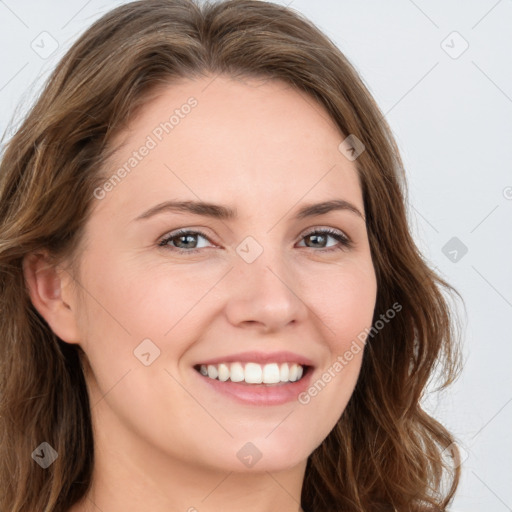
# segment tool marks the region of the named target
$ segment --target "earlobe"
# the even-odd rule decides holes
[[[50,262],[47,252],[39,252],[26,255],[23,260],[23,271],[26,285],[32,304],[57,336],[64,341],[75,344],[80,339],[76,319],[76,312],[71,300],[63,293],[72,277],[65,271],[59,270],[56,265]]]

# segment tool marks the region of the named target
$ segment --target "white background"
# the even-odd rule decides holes
[[[430,263],[462,294],[467,310],[459,312],[463,326],[465,369],[460,379],[447,392],[429,397],[426,405],[460,440],[468,454],[463,466],[463,479],[451,510],[458,512],[512,512],[512,340],[508,325],[512,310],[512,0],[488,0],[459,2],[396,0],[392,1],[280,0],[309,17],[340,47],[361,75],[391,125],[401,151],[408,176],[410,222],[416,241]],[[47,76],[70,45],[98,17],[123,1],[95,0],[0,1],[0,131],[4,133],[17,107],[22,116]],[[455,262],[443,253],[443,246],[455,236],[467,247],[467,252]],[[41,32],[48,32],[59,44],[53,55],[40,57],[32,47],[51,49],[51,40]]]

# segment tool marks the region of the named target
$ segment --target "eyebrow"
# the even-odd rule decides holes
[[[224,220],[234,220],[238,215],[237,209],[222,205],[199,201],[166,201],[156,205],[143,213],[134,219],[136,221],[147,219],[161,213],[168,212],[182,212]],[[323,215],[336,210],[344,210],[354,213],[366,222],[364,216],[356,206],[346,200],[340,199],[335,199],[313,204],[307,204],[302,206],[296,213],[295,218],[299,220],[310,217]]]

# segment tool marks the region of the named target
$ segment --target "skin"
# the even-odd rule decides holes
[[[241,404],[207,387],[192,366],[203,360],[248,350],[267,351],[290,350],[310,358],[315,366],[314,383],[372,322],[377,286],[364,219],[345,209],[301,220],[294,219],[294,212],[303,204],[343,198],[365,213],[355,164],[337,149],[344,137],[321,105],[281,81],[211,77],[177,82],[161,90],[115,141],[125,143],[109,163],[106,175],[111,176],[144,142],[150,133],[193,95],[199,103],[103,200],[95,199],[75,275],[65,264],[52,268],[42,252],[25,258],[24,269],[31,298],[54,332],[65,342],[80,344],[87,356],[85,368],[95,434],[95,467],[91,492],[72,512],[109,511],[268,512],[298,512],[307,459],[337,423],[356,385],[363,354],[361,350],[306,406],[294,400],[283,405],[263,406]],[[142,221],[132,220],[156,204],[170,199],[207,201],[238,208],[239,218],[229,221],[170,211]],[[147,337],[160,349],[160,355],[147,367],[134,356],[134,349]],[[235,249],[249,235],[264,249],[260,256],[249,265]],[[317,228],[331,228],[347,235],[354,245],[347,249],[331,236],[316,241],[305,235]],[[157,246],[164,236],[181,228],[202,230],[208,238],[197,235],[187,244],[178,237],[165,248]],[[251,441],[263,456],[251,469],[240,462],[236,452]],[[188,247],[201,249],[196,254],[178,253]],[[325,252],[336,245],[342,250]]]

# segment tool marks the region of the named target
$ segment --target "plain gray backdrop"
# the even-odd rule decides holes
[[[458,309],[463,328],[463,348],[465,367],[460,379],[445,392],[429,395],[425,402],[430,411],[454,433],[463,448],[463,477],[451,511],[460,512],[512,512],[512,339],[508,324],[512,316],[512,58],[512,0],[450,1],[395,0],[391,1],[282,0],[278,2],[305,14],[338,45],[362,76],[393,130],[406,168],[409,190],[408,210],[415,240],[430,264],[462,294],[467,310]],[[88,26],[105,12],[125,2],[104,0],[0,0],[0,132],[4,132],[16,112],[15,122],[23,115],[64,52]],[[6,133],[6,141],[15,126]]]

